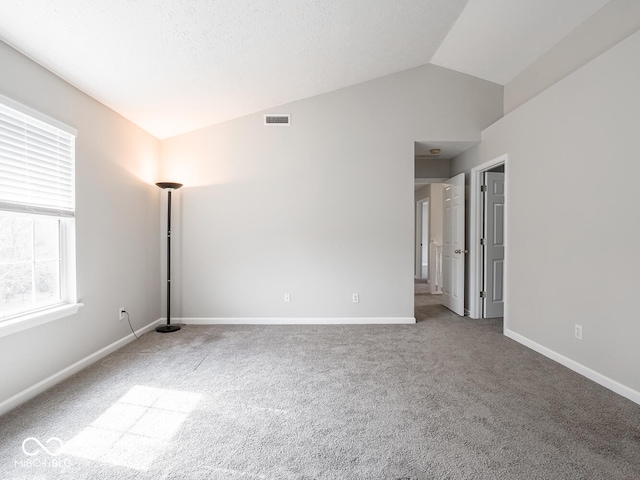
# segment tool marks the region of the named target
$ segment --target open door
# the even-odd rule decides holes
[[[504,248],[504,206],[505,202],[504,187],[504,173],[496,172],[484,172],[485,177],[483,193],[484,201],[484,233],[482,241],[483,249],[483,269],[484,273],[483,284],[483,318],[490,318],[503,317],[504,313]]]
[[[462,173],[444,182],[444,213],[443,218],[444,222],[443,239],[443,304],[448,308],[460,316],[464,316],[464,296],[465,248],[465,200],[464,196],[465,188],[465,175]]]

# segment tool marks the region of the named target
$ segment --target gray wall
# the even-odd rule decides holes
[[[76,147],[76,192],[77,288],[79,301],[85,304],[77,314],[17,333],[0,338],[0,364],[4,366],[0,388],[0,403],[18,393],[130,334],[128,323],[118,321],[117,311],[122,305],[129,311],[134,328],[141,328],[160,317],[160,209],[159,191],[151,182],[156,181],[159,156],[159,141],[0,41],[0,89],[1,93],[76,128],[78,132]]]
[[[540,93],[580,67],[640,29],[640,2],[636,0],[612,0],[595,14],[567,36],[553,48],[538,59],[505,86],[504,91],[504,112],[508,113]]]
[[[428,65],[273,109],[269,113],[291,113],[291,127],[264,127],[261,113],[162,141],[164,177],[187,184],[178,194],[176,241],[175,299],[177,317],[238,318],[413,317],[414,227],[414,140],[427,138],[466,141],[478,139],[481,130],[502,116],[503,87],[432,65]],[[360,304],[351,303],[351,293],[360,293]],[[291,304],[283,303],[283,293],[291,292]]]
[[[584,373],[603,377],[634,391],[636,401],[640,400],[640,357],[637,297],[640,286],[640,223],[637,208],[637,180],[640,176],[637,140],[640,129],[640,32],[631,36],[512,112],[482,132],[482,143],[453,160],[451,173],[468,172],[472,167],[507,153],[507,303],[506,326],[508,331],[579,368]],[[575,323],[583,325],[583,341],[574,338]]]
[[[450,159],[429,159],[419,158],[415,160],[415,178],[450,178]]]

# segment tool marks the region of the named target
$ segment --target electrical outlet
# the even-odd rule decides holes
[[[359,303],[359,294],[357,293],[353,293],[352,296],[352,302],[355,303]]]
[[[122,308],[119,308],[119,320],[121,321],[125,319],[125,311],[126,311],[124,307],[120,307]]]
[[[291,297],[290,293],[285,293],[284,296],[284,302],[286,303],[290,303],[291,301]]]
[[[581,325],[575,324],[574,332],[575,336],[576,339],[582,340],[582,333],[583,333]]]

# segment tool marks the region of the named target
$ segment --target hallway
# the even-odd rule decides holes
[[[489,326],[493,329],[502,333],[503,329],[503,318],[483,319],[471,319],[468,317],[460,317],[445,307],[442,303],[442,294],[434,294],[428,293],[428,286],[425,280],[414,279],[414,314],[417,323],[432,319],[468,320],[476,323],[479,325],[485,325]]]

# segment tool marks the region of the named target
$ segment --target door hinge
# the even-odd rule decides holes
[[[487,245],[487,240],[485,238],[481,238],[480,241],[480,243],[482,246]]]
[[[485,291],[481,291],[480,294],[480,298],[486,298],[486,296],[487,296]]]
[[[486,192],[487,190],[487,185],[481,185],[481,192]]]

